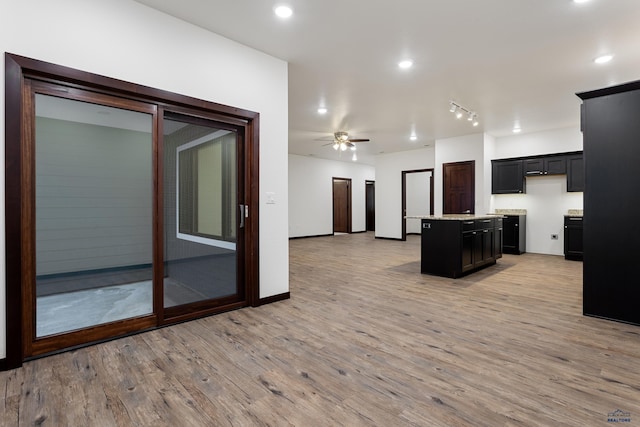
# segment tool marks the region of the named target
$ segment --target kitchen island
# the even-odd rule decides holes
[[[421,219],[421,273],[456,278],[495,264],[497,260],[502,257],[503,218],[499,215],[478,215],[459,214],[455,215],[431,216],[416,216],[406,217]]]

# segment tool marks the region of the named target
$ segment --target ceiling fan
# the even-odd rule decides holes
[[[371,139],[361,139],[349,138],[348,132],[343,131],[339,131],[334,133],[334,142],[325,145],[331,145],[336,150],[346,151],[348,147],[349,148],[354,151],[356,150],[356,142],[367,142]]]

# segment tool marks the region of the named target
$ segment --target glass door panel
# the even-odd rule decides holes
[[[163,287],[165,308],[238,295],[237,276],[237,229],[236,218],[238,210],[237,193],[238,188],[236,163],[237,131],[217,127],[215,123],[198,120],[197,124],[165,117],[163,142],[164,194],[164,274]]]
[[[35,157],[36,337],[43,337],[153,313],[152,256],[153,181],[152,176],[152,136],[153,115],[145,113],[40,94],[35,94]]]

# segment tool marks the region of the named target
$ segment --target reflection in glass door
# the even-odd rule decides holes
[[[35,94],[35,262],[36,338],[68,332],[129,318],[153,313],[152,258],[152,207],[153,201],[152,156],[152,115],[139,112],[40,94]]]
[[[233,129],[224,129],[212,122],[201,120],[190,120],[185,117],[176,116],[164,119],[163,153],[164,252],[164,270],[163,291],[165,308],[221,299],[231,300],[243,294],[237,284],[238,246],[237,225],[238,206],[237,157],[237,132]]]

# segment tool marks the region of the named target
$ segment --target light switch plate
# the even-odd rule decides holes
[[[274,204],[276,203],[275,198],[275,193],[273,192],[266,192],[266,204]]]

